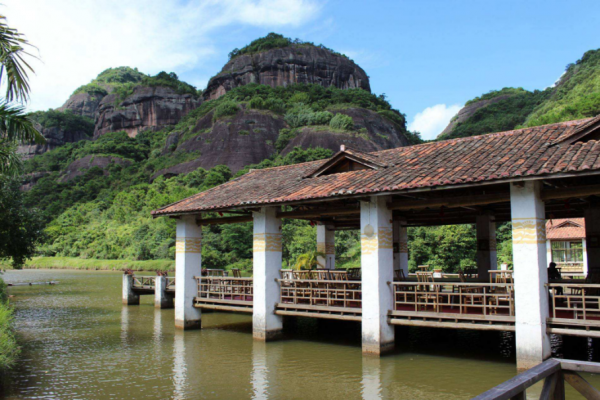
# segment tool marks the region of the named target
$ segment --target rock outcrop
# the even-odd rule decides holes
[[[441,132],[439,136],[450,134],[456,125],[465,121],[471,117],[478,110],[492,104],[497,103],[512,96],[511,94],[507,94],[494,97],[488,100],[483,100],[477,101],[468,105],[464,106],[450,122],[445,129]]]
[[[308,45],[300,45],[274,49],[254,54],[246,54],[235,57],[227,63],[219,74],[211,78],[204,93],[204,100],[210,100],[218,98],[233,88],[251,83],[265,84],[272,87],[303,83],[318,84],[325,87],[334,86],[341,89],[358,88],[370,91],[369,78],[362,68],[344,56],[336,54],[328,50]]]
[[[174,89],[166,87],[156,87],[136,86],[132,94],[121,103],[115,94],[105,96],[99,105],[94,134],[95,139],[106,133],[124,130],[133,138],[141,131],[145,129],[160,129],[165,126],[177,124],[182,117],[201,104],[202,99],[189,94],[178,94]]]
[[[121,158],[116,156],[104,156],[91,154],[72,162],[64,171],[60,180],[62,182],[67,182],[74,179],[79,176],[84,175],[87,170],[94,167],[100,168],[105,176],[109,176],[109,166],[112,164],[117,164],[123,166],[127,166],[131,164],[130,160]]]
[[[92,94],[83,92],[71,95],[64,105],[57,110],[64,111],[70,110],[77,115],[94,119],[96,118],[98,109],[102,100],[106,96],[103,94]]]
[[[56,127],[44,128],[39,124],[35,123],[35,128],[45,137],[46,143],[42,145],[34,144],[18,146],[17,152],[26,160],[31,158],[36,155],[42,154],[48,151],[61,146],[67,143],[80,141],[81,140],[92,139],[83,131],[69,131]]]
[[[165,146],[162,151],[163,156],[170,154],[175,158],[182,157],[183,153],[196,153],[198,158],[158,171],[152,178],[162,175],[170,176],[188,173],[200,167],[209,169],[217,165],[227,165],[234,173],[250,164],[255,164],[277,153],[276,145],[281,129],[288,128],[282,116],[264,110],[240,109],[237,114],[214,122],[212,111],[199,120],[193,130],[194,136],[184,135],[180,132],[174,132],[167,138]],[[303,148],[320,147],[338,151],[342,143],[366,151],[374,151],[408,145],[408,141],[398,126],[375,112],[359,108],[350,108],[332,112],[346,114],[353,118],[356,130],[345,132],[332,129],[326,126],[300,128],[295,137],[291,139],[281,153],[286,154],[298,146]]]

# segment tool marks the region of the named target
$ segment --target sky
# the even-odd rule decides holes
[[[36,48],[32,51],[37,58],[31,62],[36,74],[31,77],[32,95],[28,107],[31,111],[60,107],[76,88],[87,83],[106,68],[122,66],[136,67],[141,71],[153,75],[161,71],[174,72],[183,80],[202,89],[227,61],[229,52],[271,32],[322,44],[349,56],[368,73],[373,93],[385,94],[393,107],[406,114],[409,129],[419,131],[425,139],[435,138],[466,101],[489,91],[511,86],[534,90],[551,86],[565,70],[565,66],[579,59],[585,51],[600,48],[600,1],[436,0],[368,0],[217,0],[211,1],[127,0],[3,0],[0,9],[10,25],[23,33]]]

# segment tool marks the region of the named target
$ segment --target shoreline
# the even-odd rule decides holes
[[[135,271],[156,271],[158,270],[175,271],[175,260],[146,260],[142,261],[124,260],[110,260],[88,259],[83,259],[71,257],[34,257],[26,262],[22,269],[54,269],[77,270],[92,270],[115,271],[121,271],[125,269],[131,269]],[[0,262],[0,269],[12,270],[9,262]]]

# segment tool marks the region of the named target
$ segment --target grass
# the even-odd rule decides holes
[[[27,261],[24,267],[26,269],[66,269],[89,270],[116,270],[131,269],[135,271],[146,271],[165,270],[174,271],[175,265],[175,260],[147,260],[143,261],[121,260],[112,260],[84,259],[68,257],[36,257]],[[0,261],[0,268],[10,269],[10,264],[5,261]]]
[[[15,335],[13,323],[13,310],[8,301],[8,296],[6,292],[6,286],[3,280],[0,278],[0,377],[2,372],[12,367],[15,363],[20,351]]]

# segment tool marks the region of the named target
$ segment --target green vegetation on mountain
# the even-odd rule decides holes
[[[287,38],[280,34],[274,33],[269,33],[264,37],[256,39],[249,44],[240,49],[234,49],[229,54],[229,59],[231,59],[241,55],[258,53],[272,49],[293,46],[312,46],[327,50],[334,54],[348,58],[347,56],[337,52],[321,44],[317,45],[311,42],[307,42],[296,38],[296,39]]]
[[[94,95],[105,96],[113,89],[129,83],[139,83],[147,76],[136,69],[128,67],[118,67],[114,68],[109,68],[100,73],[98,76],[89,83],[81,86],[75,90],[73,94],[87,93],[93,96]]]
[[[90,136],[92,136],[94,129],[94,122],[91,118],[74,114],[72,111],[68,110],[64,112],[51,109],[47,111],[37,111],[28,114],[29,118],[34,121],[39,123],[44,128],[56,128],[70,132],[83,132]]]
[[[554,86],[541,91],[537,90],[532,92],[519,88],[507,88],[497,91],[492,91],[467,102],[464,106],[472,106],[478,102],[504,96],[508,96],[500,101],[479,108],[466,120],[456,125],[451,132],[438,136],[439,140],[470,136],[554,123],[592,117],[600,114],[600,49],[587,51],[582,58],[575,63],[568,65],[565,72]]]

